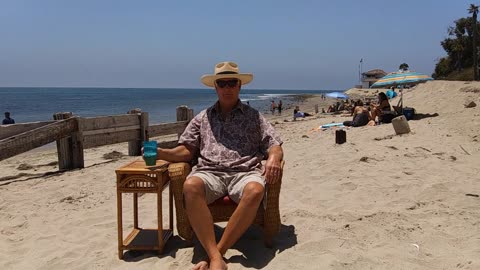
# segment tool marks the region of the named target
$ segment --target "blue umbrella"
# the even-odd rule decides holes
[[[332,93],[327,93],[326,96],[331,98],[348,99],[349,97],[349,96],[342,92],[330,92]]]

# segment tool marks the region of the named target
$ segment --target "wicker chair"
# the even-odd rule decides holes
[[[190,243],[192,243],[193,235],[193,231],[191,227],[185,210],[183,204],[183,185],[185,180],[191,169],[190,164],[181,162],[183,163],[174,163],[170,164],[168,169],[170,178],[170,184],[174,195],[176,214],[177,230],[179,235]],[[266,202],[260,205],[255,219],[253,223],[260,225],[263,229],[265,246],[272,247],[272,237],[279,232],[280,227],[279,194],[280,194],[281,180],[274,184],[267,184],[268,196],[266,196]],[[214,223],[228,221],[237,206],[228,196],[226,196],[208,205],[212,215]],[[285,161],[282,161],[282,170]]]

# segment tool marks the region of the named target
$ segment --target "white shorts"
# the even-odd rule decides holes
[[[211,203],[218,199],[223,197],[228,194],[231,199],[238,204],[242,196],[244,187],[251,182],[256,182],[265,187],[265,181],[261,171],[254,170],[249,172],[229,172],[207,171],[192,171],[187,178],[194,176],[200,178],[204,182],[207,204]]]

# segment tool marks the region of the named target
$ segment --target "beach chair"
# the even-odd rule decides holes
[[[402,115],[403,113],[403,96],[401,95],[398,102],[396,106],[392,106],[394,110],[397,115]]]
[[[174,197],[176,213],[177,230],[179,235],[191,244],[193,239],[193,231],[190,225],[183,203],[183,184],[191,170],[191,164],[182,162],[180,163],[173,163],[169,165],[168,170],[170,178],[170,185],[172,189]],[[266,184],[266,189],[269,195],[264,197],[264,201],[260,206],[257,212],[257,215],[253,223],[259,225],[263,228],[264,242],[267,247],[271,247],[273,236],[278,233],[281,225],[280,219],[279,202],[279,197],[281,185],[281,180],[274,184]],[[226,196],[208,205],[212,215],[214,223],[228,221],[237,206],[228,196]],[[282,169],[283,171],[284,161],[282,161]]]
[[[381,116],[379,116],[381,122],[384,123],[391,123],[392,119],[398,116],[403,115],[403,103],[402,98],[401,96],[396,106],[394,105],[392,106],[393,110],[391,111],[383,111]]]

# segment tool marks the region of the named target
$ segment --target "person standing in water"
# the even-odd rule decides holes
[[[276,105],[274,100],[272,100],[271,103],[271,110],[273,116],[276,108]]]

